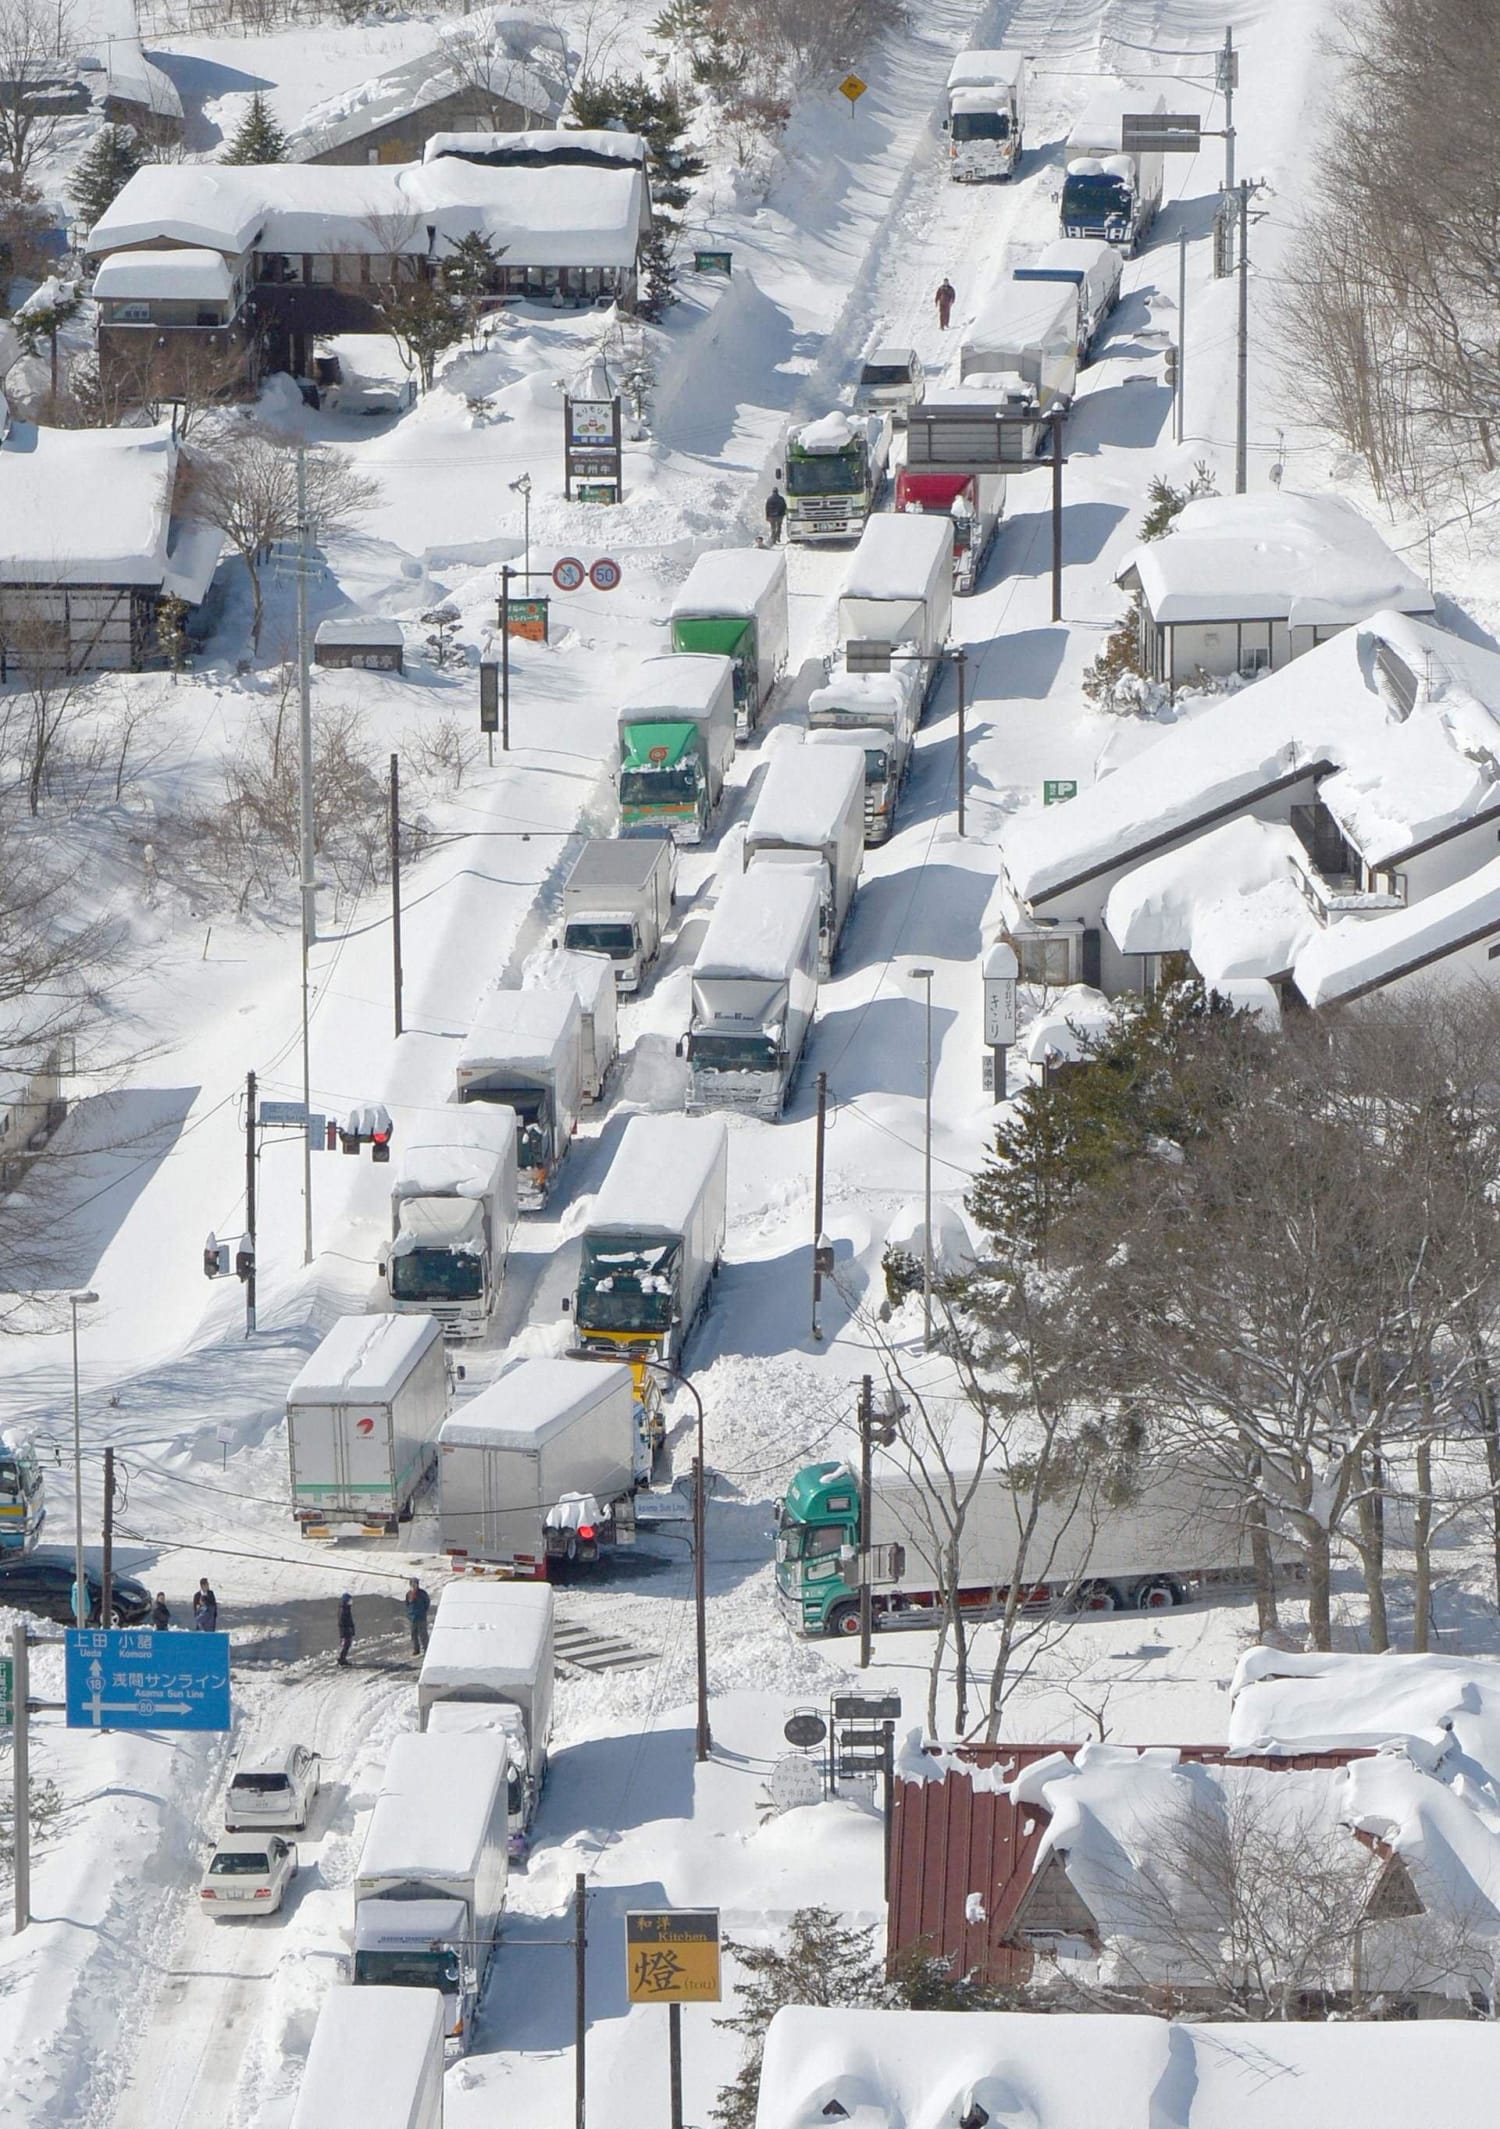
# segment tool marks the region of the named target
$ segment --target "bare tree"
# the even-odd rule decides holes
[[[56,92],[71,71],[73,41],[67,0],[0,0],[0,189],[19,196],[25,188],[33,165],[55,136],[61,119]]]

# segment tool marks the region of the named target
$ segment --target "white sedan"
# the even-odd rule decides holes
[[[275,1833],[227,1835],[219,1840],[200,1884],[199,1894],[202,1911],[216,1917],[274,1913],[280,1910],[287,1888],[298,1867],[297,1848]]]

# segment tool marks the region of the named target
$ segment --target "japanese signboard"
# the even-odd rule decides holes
[[[574,446],[597,446],[607,449],[614,439],[614,400],[581,400],[569,399],[568,404],[568,442]]]
[[[565,398],[565,494],[568,500],[619,502],[622,491],[622,436],[621,403],[618,396],[607,400]]]
[[[14,1722],[14,1666],[12,1658],[0,1659],[0,1728],[10,1729]]]
[[[694,270],[700,273],[717,273],[727,277],[732,275],[732,253],[727,250],[696,250],[694,254]]]
[[[721,2001],[719,1919],[718,1910],[657,1910],[626,1912],[627,1987],[630,2004],[676,2004]]]
[[[231,1726],[229,1640],[226,1633],[178,1633],[136,1629],[119,1631],[70,1629],[66,1636],[65,1669],[66,1720],[69,1728],[228,1730]]]
[[[507,601],[507,625],[510,636],[546,643],[548,639],[549,613],[549,600],[544,596],[518,598],[513,596]]]
[[[1015,1043],[1017,1030],[1017,988],[1019,969],[1018,958],[1013,948],[1003,941],[996,944],[987,956],[982,969],[983,994],[984,1042],[991,1047],[1007,1047]]]

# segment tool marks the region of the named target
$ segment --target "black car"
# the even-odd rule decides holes
[[[73,1625],[74,1558],[69,1554],[40,1551],[22,1559],[0,1562],[0,1603],[40,1615],[62,1625]],[[112,1623],[117,1626],[135,1625],[149,1618],[152,1602],[151,1592],[133,1578],[116,1574],[112,1578]],[[90,1608],[89,1625],[98,1626],[103,1582],[93,1569],[85,1568]]]

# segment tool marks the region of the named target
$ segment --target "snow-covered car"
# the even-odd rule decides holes
[[[277,1828],[304,1829],[320,1783],[320,1756],[302,1745],[290,1745],[267,1750],[246,1747],[238,1758],[225,1799],[225,1828],[231,1832]]]
[[[884,345],[873,348],[865,358],[855,392],[855,408],[862,413],[890,413],[896,426],[904,425],[910,406],[921,403],[925,396],[926,382],[924,366],[918,353],[909,347]]]
[[[199,1896],[204,1912],[219,1917],[231,1914],[269,1914],[279,1911],[287,1889],[298,1868],[297,1848],[277,1834],[241,1834],[226,1834],[218,1842],[200,1883]]]

